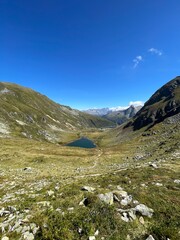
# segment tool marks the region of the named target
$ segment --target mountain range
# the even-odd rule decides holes
[[[156,91],[143,107],[141,106],[131,106],[127,108],[116,111],[116,110],[108,108],[88,110],[86,112],[82,112],[63,105],[57,104],[45,96],[31,89],[20,86],[16,84],[1,82],[0,85],[0,136],[5,137],[16,136],[56,142],[61,140],[62,136],[68,132],[82,131],[83,129],[115,127],[116,124],[120,124],[128,122],[122,126],[125,129],[130,127],[136,130],[146,127],[150,127],[157,123],[162,121],[168,117],[176,114],[180,112],[180,77],[176,77]],[[113,134],[118,134],[118,127]]]
[[[137,113],[126,122],[113,128],[104,128],[113,125],[110,121],[56,103],[31,89],[25,88],[15,84],[5,83],[0,83],[0,206],[0,240],[14,239],[38,240],[107,239],[138,240],[179,240],[179,225],[180,199],[179,195],[180,169],[179,161],[180,157],[180,77],[176,77],[157,90]],[[67,144],[75,139],[83,140],[82,135],[96,143],[94,148],[73,147]],[[126,116],[131,117],[133,106],[126,110]]]
[[[119,125],[125,122],[129,119],[133,117],[142,107],[142,105],[140,105],[136,106],[132,105],[128,107],[124,107],[106,108],[94,109],[90,109],[83,111],[85,112],[92,115],[97,116],[103,117],[103,118],[111,121]]]

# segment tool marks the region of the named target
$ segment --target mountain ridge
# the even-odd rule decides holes
[[[84,129],[93,127],[94,128],[100,128],[105,127],[112,126],[113,123],[104,119],[97,117],[89,115],[78,110],[73,109],[67,106],[61,105],[53,101],[46,96],[39,93],[30,88],[23,87],[17,84],[2,82],[0,82],[0,103],[1,107],[0,112],[0,129],[1,135],[8,135],[25,137],[41,139],[51,141],[56,141],[63,132]]]
[[[142,107],[141,105],[137,106],[139,105],[133,106],[135,105],[131,105],[127,107],[105,108],[97,109],[91,109],[83,111],[85,112],[92,115],[96,116],[100,116],[119,125],[127,121],[135,115]]]

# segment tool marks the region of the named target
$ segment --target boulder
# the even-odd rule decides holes
[[[154,212],[154,210],[150,208],[149,208],[145,205],[144,204],[140,204],[135,207],[136,212],[138,212],[144,216],[146,216],[150,218],[151,218]]]
[[[114,197],[113,198],[113,193],[111,192],[110,192],[103,194],[99,194],[98,196],[100,200],[110,205],[114,204],[113,203]]]

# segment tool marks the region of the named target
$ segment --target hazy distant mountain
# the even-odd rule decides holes
[[[128,120],[130,118],[134,116],[142,107],[143,106],[134,106],[132,105],[128,107],[117,107],[109,108],[93,109],[89,109],[84,111],[87,113],[96,116],[100,116],[111,121],[115,122],[117,124],[121,124]]]

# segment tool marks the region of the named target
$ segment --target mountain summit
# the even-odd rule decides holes
[[[170,81],[155,92],[145,104],[141,110],[135,115],[133,121],[132,121],[125,126],[133,126],[134,130],[137,130],[143,127],[147,126],[151,126],[157,123],[162,121],[168,117],[172,116],[180,112],[180,76],[179,76],[174,79]]]
[[[85,112],[92,115],[96,116],[100,116],[119,125],[125,122],[129,119],[133,117],[142,107],[142,105],[138,105],[134,106],[135,105],[131,105],[127,107],[120,107],[108,108],[94,109],[90,109],[83,111]]]

